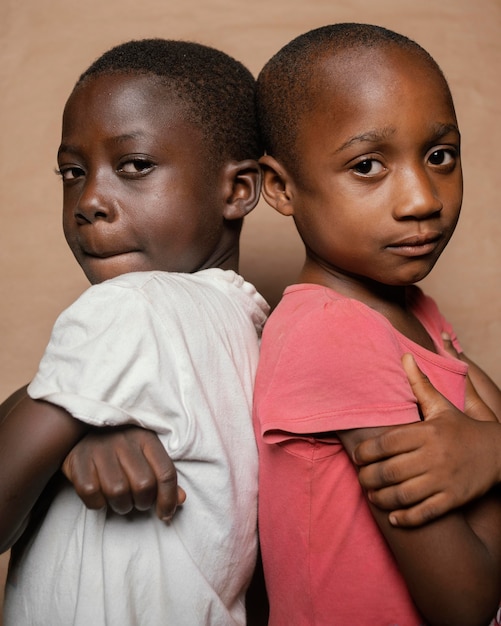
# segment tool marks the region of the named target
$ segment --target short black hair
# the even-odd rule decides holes
[[[358,50],[365,48],[381,48],[393,46],[409,51],[418,56],[442,77],[446,95],[452,100],[447,82],[439,66],[427,51],[414,41],[405,36],[376,25],[352,23],[339,23],[314,29],[297,37],[287,44],[268,61],[259,74],[257,81],[257,96],[258,116],[265,150],[288,166],[293,168],[297,134],[302,115],[311,108],[316,66],[319,60],[326,56],[351,49]]]
[[[129,41],[113,47],[97,59],[80,77],[75,88],[88,78],[96,75],[116,73],[129,74],[150,74],[155,76],[185,104],[187,119],[202,130],[208,157],[217,164],[230,160],[258,159],[263,150],[259,136],[255,104],[255,78],[243,64],[225,53],[214,48],[193,42],[155,38]]]

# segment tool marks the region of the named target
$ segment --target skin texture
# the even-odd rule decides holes
[[[260,159],[264,170],[263,193],[268,203],[284,215],[292,215],[306,248],[306,260],[298,282],[319,284],[363,302],[385,316],[397,330],[428,350],[437,351],[429,335],[406,306],[406,287],[427,276],[451,237],[459,215],[462,197],[462,179],[459,150],[460,137],[450,97],[438,72],[410,52],[388,47],[330,58],[327,54],[312,68],[314,101],[311,110],[303,117],[296,148],[298,156],[293,173],[270,154]],[[497,609],[501,579],[501,507],[496,496],[486,496],[464,511],[455,512],[413,531],[390,526],[387,513],[369,503],[375,519],[394,555],[414,601],[429,624],[486,624]],[[388,433],[388,428],[363,428],[337,433],[350,457],[363,441]],[[407,367],[419,398],[430,392],[411,364]]]
[[[81,84],[70,97],[65,109],[58,161],[64,189],[63,214],[64,232],[70,248],[90,281],[96,283],[126,272],[156,270],[193,272],[210,266],[237,270],[239,230],[230,223],[243,217],[256,205],[259,195],[260,174],[257,161],[209,163],[199,129],[185,122],[180,103],[151,76],[114,74],[93,76]],[[28,520],[32,508],[46,485],[73,447],[90,429],[57,406],[30,399],[23,388],[0,405],[0,549],[6,551],[19,536]],[[161,518],[170,519],[175,509],[178,493],[175,486],[175,474],[169,459],[157,464],[158,448],[151,443],[142,445],[141,454],[149,459],[157,485],[168,484],[169,510],[161,512]],[[129,505],[118,498],[116,505],[122,512]],[[129,461],[122,465],[134,474],[134,464]],[[135,504],[144,509],[146,503],[140,499]],[[179,500],[185,496],[181,490]]]
[[[452,235],[459,216],[462,197],[462,178],[459,153],[460,138],[454,113],[446,97],[436,98],[434,94],[443,91],[441,81],[422,66],[415,69],[423,87],[418,92],[413,81],[406,79],[393,84],[393,71],[404,73],[397,57],[387,64],[372,49],[366,61],[371,63],[371,73],[361,71],[361,64],[349,58],[339,67],[332,67],[328,58],[319,65],[321,97],[312,114],[305,116],[298,140],[301,152],[301,173],[294,177],[270,155],[261,159],[265,177],[264,196],[283,215],[292,215],[306,247],[307,257],[301,280],[330,286],[345,294],[363,301],[405,325],[415,321],[401,315],[404,286],[418,281],[428,274]],[[415,115],[411,119],[400,105],[416,97]],[[416,338],[429,345],[429,340],[415,327]],[[434,111],[421,110],[431,103]],[[348,76],[353,76],[353,84],[347,84]]]
[[[440,403],[434,403],[432,396],[420,407],[425,420],[389,430],[379,437],[367,440],[354,450],[354,461],[360,466],[359,479],[372,503],[381,508],[391,511],[389,519],[392,524],[400,526],[419,526],[432,520],[487,493],[491,488],[501,482],[501,462],[499,456],[501,441],[501,428],[499,424],[501,395],[497,386],[465,354],[458,356],[469,364],[469,383],[464,414],[454,407],[445,407]],[[443,342],[452,354],[457,356],[447,335]],[[492,414],[488,410],[482,399],[492,408]]]
[[[149,76],[96,76],[78,87],[68,100],[63,117],[63,133],[58,155],[58,164],[63,182],[63,226],[67,242],[90,282],[95,283],[125,272],[155,270],[191,272],[210,267],[236,268],[238,248],[225,220],[240,218],[247,213],[244,206],[234,206],[232,164],[227,164],[218,171],[212,171],[205,158],[192,159],[203,143],[201,130],[185,121],[183,105],[173,98],[165,105],[165,89]],[[248,192],[248,186],[236,192]]]
[[[489,428],[449,414],[440,419],[399,428],[373,441],[369,441],[357,448],[355,459],[363,468],[360,474],[362,485],[370,490],[370,497],[378,506],[389,509],[402,507],[419,502],[419,506],[394,512],[392,520],[402,525],[419,525],[484,493],[501,478],[501,467],[497,468],[491,460],[497,456],[484,454],[501,435],[501,430]],[[106,503],[117,512],[128,512],[132,506],[141,509],[156,498],[157,513],[162,518],[170,518],[175,507],[175,488],[171,478],[175,471],[167,455],[159,450],[150,464],[150,456],[141,452],[155,450],[160,446],[154,434],[132,427],[117,433],[110,432],[100,439],[96,436],[84,439],[70,454],[63,466],[64,471],[87,506],[91,508],[101,508]],[[142,161],[126,164],[129,173],[146,166],[144,156]],[[377,85],[362,83],[361,90],[368,98]],[[129,106],[127,92],[122,95],[125,109]],[[365,143],[361,136],[350,148]],[[322,141],[323,133],[318,128],[317,141]],[[74,193],[75,189],[67,185],[66,194]],[[477,472],[468,471],[472,463],[476,464]],[[65,172],[65,177],[73,177],[71,169]],[[406,184],[406,192],[412,193],[412,187]],[[464,446],[463,441],[469,441],[471,445]],[[67,158],[63,151],[59,157]],[[388,461],[393,454],[399,455]]]
[[[158,517],[167,523],[172,518],[178,505],[182,504],[186,498],[186,494],[182,488],[177,486],[177,473],[175,467],[156,434],[151,431],[134,426],[111,430],[106,433],[98,432],[91,433],[75,446],[64,461],[62,469],[87,507],[91,509],[100,509],[107,506],[120,515],[128,513],[133,509],[147,510],[154,506]]]

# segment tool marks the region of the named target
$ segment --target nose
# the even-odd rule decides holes
[[[396,197],[398,198],[394,207],[394,217],[397,219],[425,219],[440,213],[443,208],[443,204],[439,196],[437,187],[434,181],[431,173],[427,171],[425,166],[416,166],[403,169],[400,174],[400,189]]]
[[[112,200],[105,191],[108,187],[105,181],[100,179],[96,176],[87,176],[74,211],[75,216],[77,223],[92,223],[98,220],[113,221],[115,215],[115,211]]]

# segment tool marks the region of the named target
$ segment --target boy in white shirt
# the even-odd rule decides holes
[[[3,551],[15,542],[6,592],[4,625],[173,624],[245,624],[244,596],[256,559],[257,456],[250,415],[259,336],[269,308],[256,289],[237,274],[241,221],[258,201],[260,176],[257,162],[261,149],[255,118],[253,77],[241,64],[219,51],[193,43],[147,39],[122,44],[105,53],[80,77],[65,107],[58,162],[64,188],[63,227],[69,245],[92,286],[59,317],[37,373],[27,390],[3,405],[0,427],[0,538]],[[104,510],[88,511],[69,484],[59,484],[45,516],[31,515],[34,504],[73,446],[93,426],[136,425],[156,431],[173,461],[190,498],[167,525],[150,510],[123,517]]]

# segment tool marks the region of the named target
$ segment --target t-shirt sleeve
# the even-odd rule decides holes
[[[32,398],[45,400],[64,408],[76,418],[95,426],[113,426],[132,423],[161,432],[169,431],[165,414],[166,398],[177,398],[176,390],[168,387],[175,384],[172,376],[164,375],[162,393],[158,394],[155,383],[168,367],[169,355],[158,349],[161,344],[155,337],[165,321],[160,321],[139,289],[126,288],[105,282],[90,288],[73,304],[60,315],[54,326],[50,340],[28,392]]]
[[[416,402],[401,363],[402,349],[389,323],[382,317],[348,299],[334,302],[302,318],[286,330],[287,338],[282,342],[279,355],[271,372],[267,372],[266,390],[255,402],[264,437],[270,442],[284,440],[284,433],[306,435],[354,428],[387,426],[419,420]],[[273,345],[263,345],[262,350],[275,350]]]

